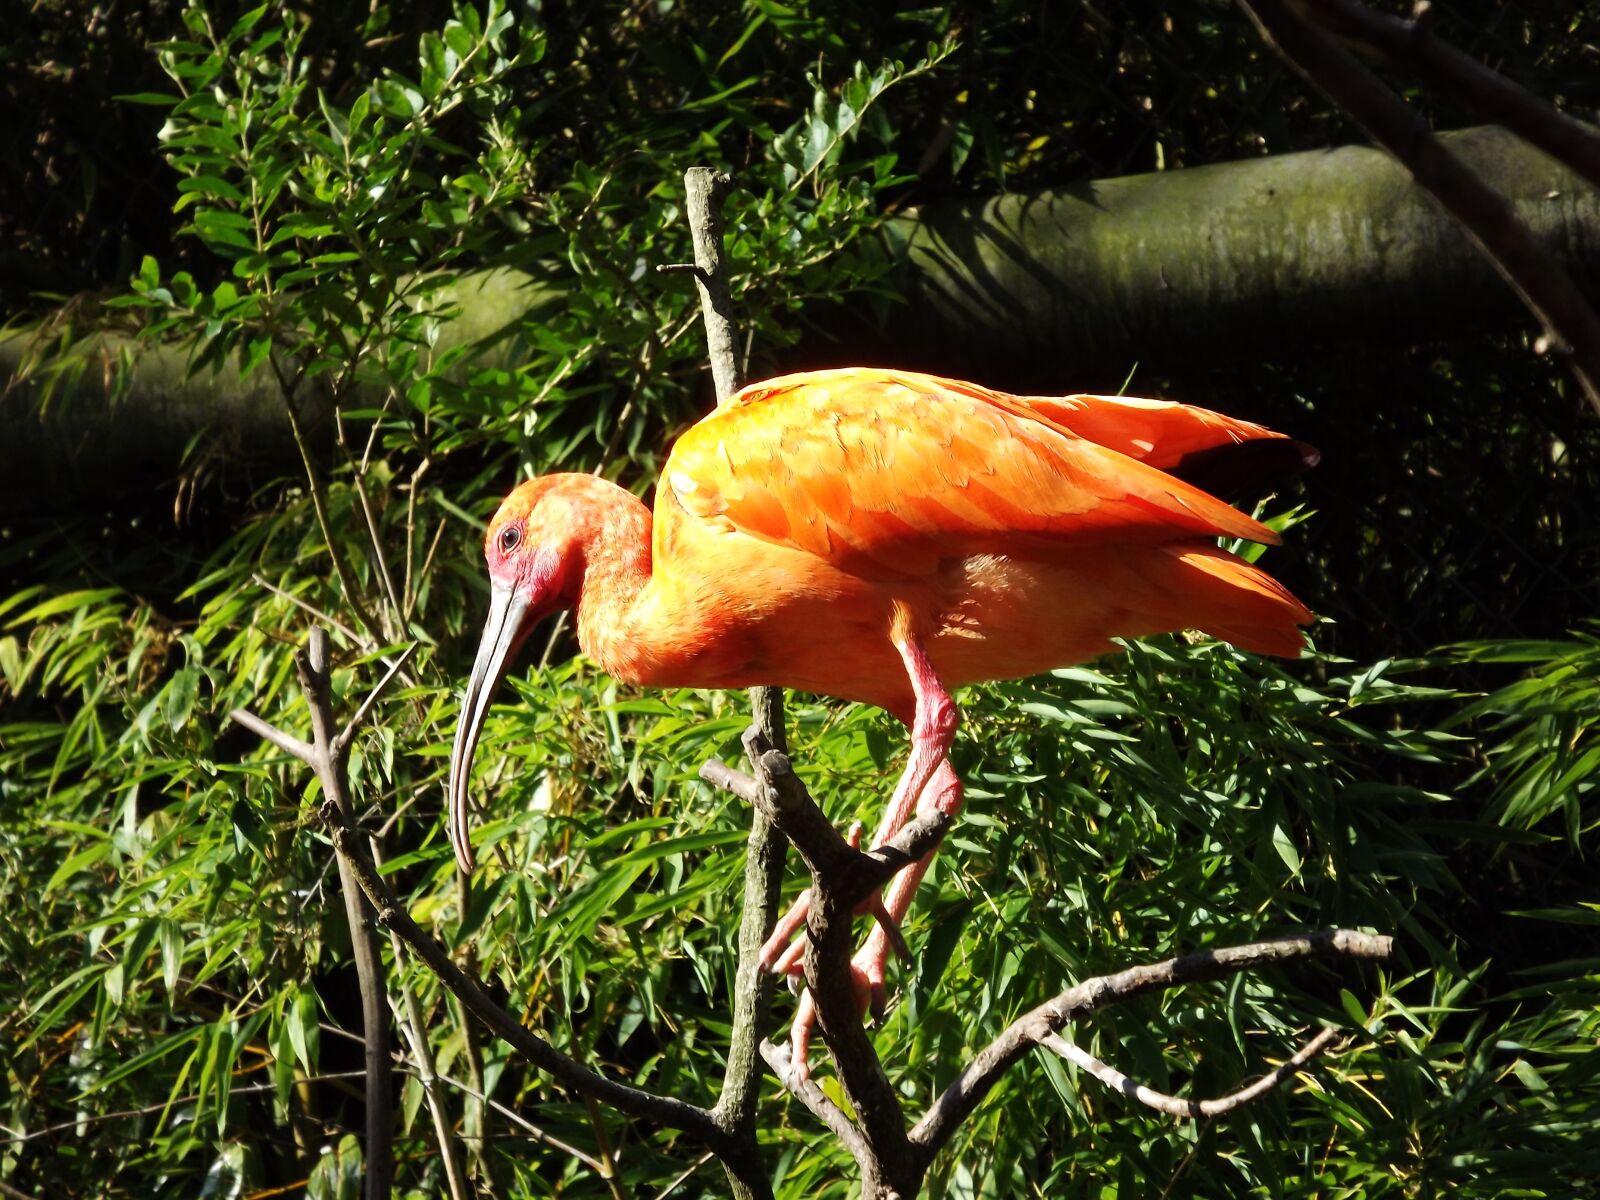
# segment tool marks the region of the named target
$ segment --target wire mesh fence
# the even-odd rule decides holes
[[[1340,348],[1321,357],[1252,364],[1201,363],[1145,384],[1182,398],[1266,419],[1321,446],[1325,459],[1302,493],[1321,515],[1298,533],[1278,570],[1335,623],[1324,639],[1351,654],[1414,653],[1460,638],[1554,635],[1600,612],[1600,534],[1593,513],[1600,483],[1600,430],[1555,367],[1531,354],[1518,334],[1487,341],[1475,334],[1455,344]],[[904,101],[902,160],[910,165],[941,128],[967,131],[923,176],[916,199],[1173,169],[1362,140],[1360,132],[1276,60],[1237,8],[1221,0],[1179,5],[1120,0],[1070,3],[978,3],[955,6],[937,17],[964,51]],[[143,252],[182,259],[168,171],[159,156],[160,110],[112,100],[116,94],[166,89],[148,45],[180,29],[177,2],[33,4],[0,51],[6,64],[0,152],[12,169],[0,176],[0,311],[37,313],[57,296],[120,287]],[[1433,32],[1577,115],[1592,118],[1600,99],[1600,60],[1590,6],[1464,2],[1435,5]],[[690,5],[609,5],[586,15],[552,4],[524,9],[528,21],[657,24],[662,39],[692,37],[711,16]],[[905,32],[906,23],[936,18],[885,7],[880,26],[858,25],[840,57],[871,59]],[[1443,129],[1471,124],[1474,116],[1409,89],[1406,94]],[[373,66],[382,46],[339,60]],[[426,24],[437,16],[422,5],[405,19]]]

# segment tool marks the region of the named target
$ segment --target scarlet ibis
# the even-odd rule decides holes
[[[909,726],[911,750],[873,844],[892,838],[913,811],[956,811],[963,788],[947,757],[960,717],[947,689],[963,683],[1025,676],[1110,653],[1115,638],[1194,628],[1255,652],[1295,657],[1311,612],[1268,574],[1216,545],[1219,536],[1276,544],[1276,533],[1188,481],[1226,475],[1229,459],[1310,466],[1314,451],[1260,426],[1173,402],[1105,396],[1017,397],[964,382],[898,370],[847,368],[783,376],[746,387],[678,438],[656,489],[653,510],[615,484],[584,474],[554,474],[521,484],[505,499],[486,530],[491,608],[462,703],[448,789],[450,838],[462,870],[474,867],[467,820],[469,771],[480,731],[498,683],[537,621],[556,610],[575,608],[582,650],[616,679],[641,686],[728,688],[770,683],[882,707]],[[880,921],[853,963],[862,1000],[881,1005],[890,924],[903,918],[929,858],[902,870],[875,909]],[[806,916],[803,897],[778,924],[762,955],[766,967],[798,972],[798,944],[788,944]],[[814,1012],[805,996],[792,1033],[802,1065]]]

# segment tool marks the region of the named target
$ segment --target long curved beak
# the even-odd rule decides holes
[[[452,752],[448,788],[448,833],[459,867],[468,874],[474,869],[475,861],[469,838],[470,799],[468,791],[471,765],[483,724],[498,686],[523,638],[529,601],[509,585],[496,582],[491,585],[491,604],[477,654],[461,704],[459,722]]]

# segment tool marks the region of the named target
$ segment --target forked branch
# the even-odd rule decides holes
[[[1237,1108],[1280,1086],[1333,1041],[1339,1031],[1326,1028],[1276,1070],[1245,1088],[1217,1100],[1191,1101],[1163,1095],[1131,1080],[1061,1037],[1059,1031],[1072,1021],[1141,995],[1306,958],[1385,961],[1392,952],[1391,938],[1337,929],[1197,953],[1090,979],[1069,988],[1016,1021],[979,1053],[915,1126],[906,1132],[900,1103],[857,1016],[848,986],[850,919],[859,904],[897,870],[932,850],[943,836],[948,817],[918,818],[879,851],[858,851],[835,830],[783,756],[752,730],[744,741],[757,775],[753,777],[714,760],[702,766],[701,777],[749,802],[788,837],[813,871],[806,971],[822,1018],[824,1039],[857,1119],[852,1120],[792,1060],[789,1049],[764,1041],[761,1052],[784,1086],[839,1138],[862,1168],[864,1196],[914,1195],[938,1151],[1012,1065],[1041,1046],[1070,1058],[1102,1081],[1159,1110],[1186,1117],[1212,1116]]]
[[[1423,119],[1352,56],[1298,14],[1289,0],[1237,0],[1264,37],[1297,72],[1366,130],[1370,137],[1408,169],[1417,183],[1460,225],[1475,246],[1509,284],[1544,329],[1543,345],[1564,356],[1589,403],[1600,413],[1600,319],[1553,254],[1540,244],[1517,219],[1505,199],[1441,144]]]
[[[977,1054],[911,1132],[910,1137],[927,1163],[1014,1063],[1072,1021],[1141,995],[1303,959],[1342,959],[1386,962],[1392,953],[1392,938],[1335,928],[1297,937],[1286,937],[1186,955],[1082,981],[1024,1014]]]
[[[1431,11],[1426,1],[1417,4],[1409,20],[1376,10],[1356,0],[1305,0],[1301,11],[1325,31],[1355,45],[1469,108],[1485,119],[1504,126],[1600,187],[1600,129],[1565,113],[1433,34],[1428,17]]]
[[[352,931],[358,942],[369,940],[376,963],[376,924],[384,926],[434,971],[467,1011],[537,1066],[577,1093],[623,1113],[687,1133],[728,1161],[744,1162],[744,1150],[713,1121],[710,1111],[682,1100],[661,1096],[612,1080],[556,1049],[494,1001],[477,980],[459,968],[443,945],[417,925],[375,867],[364,837],[356,829],[346,781],[345,756],[358,723],[353,720],[340,729],[334,721],[325,633],[314,626],[307,651],[296,656],[310,710],[315,740],[307,744],[244,709],[234,710],[232,719],[317,770],[328,798],[320,813],[332,836],[349,904],[358,905],[364,919],[353,920]],[[388,1077],[387,1003],[381,974],[375,974],[371,993],[384,1007],[384,1020],[368,1026],[368,1110],[387,1138],[392,1136],[393,1102],[373,1100],[371,1077]],[[370,712],[379,695],[404,664],[403,655],[363,703],[358,718]],[[379,1164],[369,1156],[369,1183],[377,1177],[387,1190],[387,1176],[378,1177]],[[382,1065],[374,1060],[373,1046],[382,1046]],[[412,1030],[414,1039],[424,1036],[422,1030]],[[443,1152],[454,1154],[454,1145],[446,1145]]]
[[[372,913],[355,883],[348,857],[340,853],[337,862],[362,1004],[366,1071],[366,1169],[364,1193],[368,1200],[386,1200],[390,1193],[393,1174],[393,1083],[390,1057],[389,1005]],[[342,823],[353,824],[356,815],[348,787],[348,750],[353,735],[383,691],[416,647],[408,648],[362,705],[355,718],[340,730],[332,714],[330,649],[325,631],[313,625],[306,647],[294,655],[300,685],[310,711],[313,739],[308,743],[284,732],[245,709],[234,709],[230,718],[311,768],[319,778],[329,809],[339,812]],[[454,1147],[441,1144],[441,1153],[453,1155]],[[460,1177],[452,1162],[450,1179]]]

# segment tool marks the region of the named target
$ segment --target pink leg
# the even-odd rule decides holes
[[[905,665],[915,700],[911,753],[871,846],[875,848],[892,838],[901,829],[938,767],[945,761],[959,723],[959,712],[937,677],[922,645],[905,628],[905,618],[898,612],[892,639]],[[809,903],[809,893],[803,893],[779,921],[761,950],[760,963],[768,970],[796,969],[800,955],[792,952],[789,944],[804,924]]]
[[[890,943],[885,921],[881,919],[850,963],[861,1009],[881,1013],[886,1000],[885,969]],[[937,812],[952,814],[959,810],[964,799],[963,785],[946,759],[940,765],[916,806],[919,816]],[[891,884],[883,905],[888,922],[897,926],[908,910],[913,896],[930,866],[934,852],[930,852],[921,859],[902,870]],[[790,1033],[792,1060],[802,1079],[809,1077],[809,1043],[818,1017],[810,991],[806,991],[801,998]]]
[[[903,612],[898,612],[893,639],[905,665],[915,698],[910,756],[872,844],[875,848],[898,834],[915,806],[918,813],[956,811],[962,803],[962,786],[947,758],[960,719],[958,710],[935,673],[922,645],[907,630]],[[897,875],[884,901],[873,906],[880,921],[851,963],[860,1008],[882,1012],[885,996],[885,964],[891,941],[890,926],[898,939],[898,926],[931,862],[932,852]],[[785,945],[803,920],[798,902],[763,948],[762,964],[795,972],[800,968],[801,945]],[[794,1064],[803,1077],[808,1074],[809,1043],[817,1016],[810,992],[804,993],[790,1032]]]

